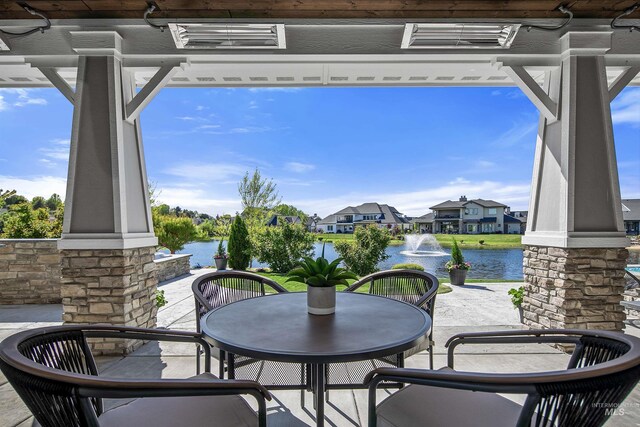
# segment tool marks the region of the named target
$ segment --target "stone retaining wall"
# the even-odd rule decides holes
[[[56,239],[0,239],[0,304],[48,304],[61,302],[60,286],[61,270],[61,259]]]
[[[605,248],[562,248],[538,246],[524,246],[524,262],[525,294],[523,303],[524,315],[524,324],[532,328],[566,328],[622,330],[625,314],[620,303],[624,289],[625,282],[624,275],[628,253],[627,249]]]
[[[158,282],[166,281],[190,273],[190,262],[191,254],[174,254],[172,255],[168,255],[164,257],[154,259],[154,263],[156,264],[156,273]]]

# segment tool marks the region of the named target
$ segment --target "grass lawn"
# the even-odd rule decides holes
[[[255,272],[260,275],[268,278],[275,281],[286,289],[291,292],[306,292],[307,286],[303,284],[299,283],[291,282],[285,283],[288,277],[284,274],[277,273],[259,272]],[[438,294],[443,294],[453,291],[449,286],[441,284],[438,290]],[[363,286],[357,292],[368,292],[368,286]],[[349,280],[349,284],[356,282],[353,280]],[[340,287],[339,290],[345,289],[344,287]]]
[[[521,248],[521,235],[509,234],[491,234],[467,235],[434,234],[435,237],[442,247],[446,248],[450,248],[452,244],[452,238],[456,239],[461,249],[494,249]],[[335,234],[325,233],[323,234],[316,234],[317,241],[329,242],[334,243],[338,241],[353,240],[354,234]],[[404,240],[395,239],[391,239],[389,246],[399,246],[404,244]],[[483,244],[479,244],[482,239]]]
[[[457,235],[435,234],[437,241],[444,247],[448,248],[452,246],[452,238],[455,238],[460,248],[487,249],[521,248],[521,235],[513,234],[501,234]],[[479,244],[482,239],[483,244]]]

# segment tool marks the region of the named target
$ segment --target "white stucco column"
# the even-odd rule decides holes
[[[581,328],[619,330],[623,327],[624,313],[619,304],[624,285],[624,269],[628,253],[624,248],[628,245],[623,226],[619,185],[610,108],[610,93],[607,81],[604,55],[611,46],[611,32],[569,32],[561,38],[562,62],[556,70],[548,72],[543,94],[537,99],[542,105],[536,149],[527,229],[522,241],[524,245],[524,269],[526,294],[523,305],[526,325],[536,328]]]

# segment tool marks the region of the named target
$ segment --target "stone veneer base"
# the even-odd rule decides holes
[[[526,245],[524,249],[524,266],[525,294],[522,306],[524,311],[524,324],[533,329],[561,328],[594,329],[618,331],[623,329],[625,317],[624,308],[620,305],[625,283],[624,274],[628,253],[627,249],[609,248],[562,248]]]
[[[157,310],[155,302],[155,294],[157,287],[156,267],[153,261],[156,246],[131,249],[117,250],[62,250],[62,277],[61,292],[63,307],[63,321],[68,324],[89,324],[102,323],[137,327],[152,328],[156,326]],[[141,341],[133,340],[106,339],[92,341],[92,349],[96,355],[121,355],[129,353],[141,345]]]

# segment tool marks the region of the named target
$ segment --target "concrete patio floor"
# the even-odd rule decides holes
[[[448,337],[461,332],[512,329],[520,328],[517,312],[512,307],[507,294],[508,289],[517,285],[512,283],[486,283],[455,287],[452,293],[437,296],[434,326],[435,343],[435,368],[446,365],[446,352],[443,346]],[[493,346],[462,346],[457,349],[456,366],[458,370],[493,372],[526,372],[561,369],[568,363],[568,355],[544,345]],[[124,358],[100,358],[98,362],[103,374],[121,377],[152,378],[173,378],[188,377],[195,374],[195,348],[189,344],[167,343],[160,344],[151,342]],[[158,313],[158,327],[195,331],[194,302],[190,287],[194,278],[211,270],[193,270],[191,275],[159,284],[169,302]],[[0,306],[0,339],[27,328],[60,324],[61,305],[33,305],[29,306]],[[366,426],[367,402],[366,390],[332,390],[326,408],[326,424],[330,426]],[[305,408],[300,406],[300,391],[277,391],[268,406],[268,425],[293,427],[315,425],[311,394],[307,393]],[[4,376],[0,374],[0,427],[31,426],[33,418]],[[606,426],[627,426],[640,425],[640,386],[625,401],[625,414],[611,417]],[[406,367],[429,368],[428,355],[421,353],[406,360]],[[393,391],[379,391],[378,402]],[[640,335],[640,329],[628,327],[627,333]],[[107,407],[118,405],[123,401],[104,402]],[[522,401],[521,396],[510,396],[515,400]]]

